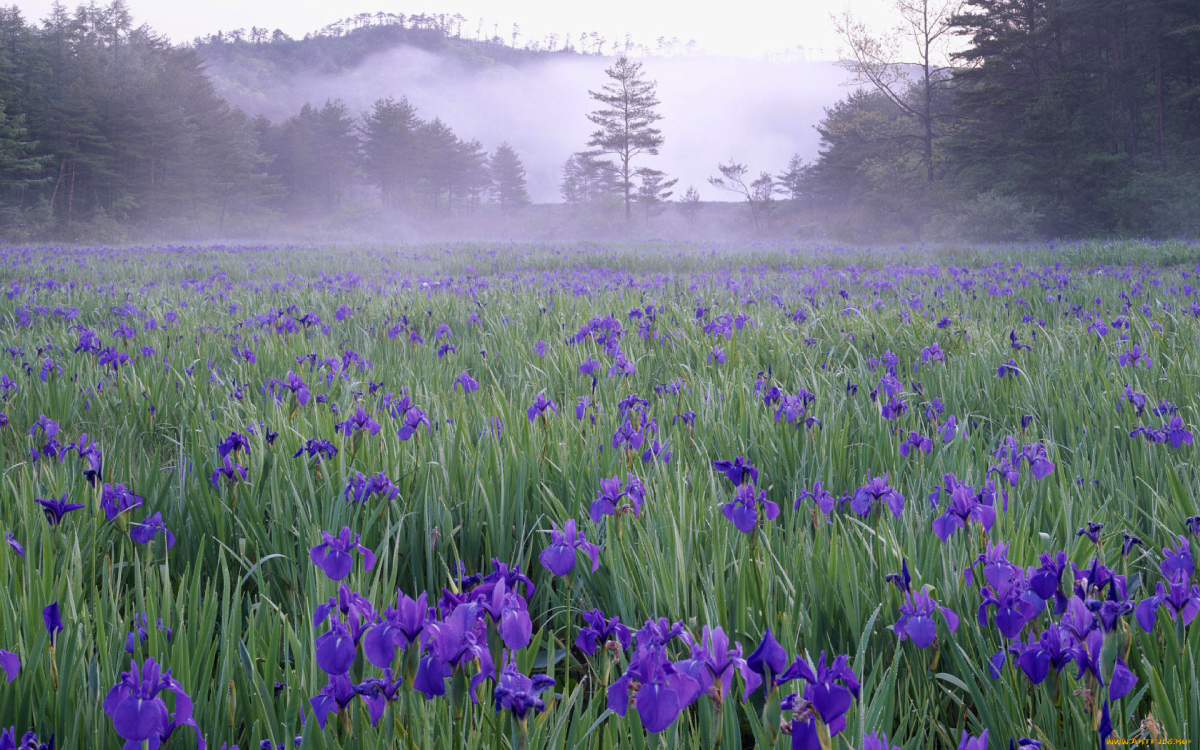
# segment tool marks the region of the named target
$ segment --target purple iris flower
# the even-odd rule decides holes
[[[505,645],[513,651],[522,649],[530,643],[532,636],[532,622],[528,612],[526,599],[520,595],[509,590],[505,580],[499,580],[492,589],[489,596],[479,598],[478,600],[497,625],[497,631]]]
[[[50,526],[57,526],[68,512],[84,508],[85,504],[71,503],[66,502],[66,493],[64,493],[61,498],[52,498],[47,500],[40,498],[35,498],[35,502],[42,506],[43,511]]]
[[[1141,539],[1126,532],[1123,539],[1122,546],[1122,557],[1128,557],[1131,553],[1134,546],[1143,544]]]
[[[544,357],[547,344],[544,340],[539,340],[534,344],[533,351],[536,355],[540,358]]]
[[[372,435],[378,434],[381,428],[379,424],[360,406],[350,418],[344,421],[335,424],[335,429],[341,432],[348,437],[358,431],[367,430]]]
[[[596,499],[590,506],[590,517],[593,523],[600,523],[603,516],[609,515],[616,516],[620,501],[626,493],[618,476],[614,475],[610,478],[600,480],[601,486]]]
[[[346,501],[351,502],[363,503],[373,495],[379,495],[382,499],[390,501],[395,500],[399,495],[399,489],[386,474],[380,472],[367,479],[362,473],[356,471],[354,477],[349,481],[343,494]]]
[[[137,661],[131,660],[130,671],[121,673],[119,682],[110,689],[103,703],[103,709],[113,722],[114,729],[129,745],[138,746],[147,741],[151,747],[157,747],[179,727],[190,726],[195,730],[200,748],[205,746],[204,738],[192,715],[192,701],[178,681],[172,678],[170,668],[163,672],[153,658],[147,658],[139,671]],[[163,694],[174,693],[174,712],[169,711],[163,699]]]
[[[775,503],[766,499],[766,490],[757,492],[754,485],[747,484],[738,486],[733,500],[722,506],[722,513],[740,532],[748,534],[753,532],[760,522],[759,505],[766,520],[773,520],[779,515],[779,506]]]
[[[406,441],[412,438],[421,424],[425,424],[427,428],[427,434],[431,425],[429,420],[425,413],[420,409],[416,407],[412,407],[405,412],[402,425],[397,434],[402,441]]]
[[[583,532],[577,531],[575,519],[566,519],[562,531],[552,521],[551,544],[538,556],[541,563],[556,576],[565,576],[572,572],[576,563],[576,549],[582,549],[592,561],[592,573],[599,569],[599,547],[588,542]]]
[[[427,624],[433,619],[427,603],[427,592],[422,592],[420,596],[415,600],[397,589],[397,608],[389,607],[385,609],[381,619],[377,620],[364,635],[362,641],[364,656],[374,665],[382,669],[389,668],[394,660],[396,648],[404,650],[417,641]]]
[[[787,667],[787,653],[776,640],[768,627],[764,632],[762,639],[757,647],[746,659],[748,668],[761,678],[760,684],[766,685],[768,690],[774,690],[776,676],[780,675]],[[754,691],[747,689],[747,695]]]
[[[1043,479],[1054,471],[1055,467],[1054,463],[1049,460],[1045,446],[1040,443],[1025,446],[1021,453],[1021,458],[1028,462],[1030,466],[1031,472],[1035,479]]]
[[[758,472],[756,468],[748,463],[745,457],[739,456],[731,461],[727,460],[717,460],[713,462],[713,468],[717,471],[722,473],[737,486],[741,486],[747,479],[752,484],[757,484]]]
[[[612,443],[614,450],[619,449],[622,444],[627,445],[627,450],[636,451],[640,449],[644,442],[645,438],[644,434],[640,431],[634,428],[628,418],[624,422],[614,433]]]
[[[656,735],[670,726],[682,711],[698,697],[700,690],[699,683],[679,669],[666,656],[665,647],[656,645],[639,646],[625,673],[607,688],[607,707],[622,718],[633,701],[645,730]],[[631,698],[631,686],[637,685],[636,696]]]
[[[315,639],[315,656],[318,667],[331,676],[344,675],[348,673],[357,655],[357,643],[349,627],[336,618],[333,618],[327,631]]]
[[[353,687],[354,692],[360,696],[367,705],[369,714],[373,727],[377,727],[379,721],[383,716],[388,704],[397,700],[404,685],[404,676],[396,677],[391,668],[384,668],[382,678],[367,678],[360,684]],[[261,750],[284,750],[284,745],[280,744],[277,748],[265,748]],[[302,742],[302,737],[297,735],[295,745],[299,746]]]
[[[1148,369],[1152,367],[1152,360],[1145,351],[1138,344],[1134,344],[1132,349],[1119,355],[1118,360],[1120,366],[1123,367],[1137,366],[1139,363]]]
[[[660,460],[663,464],[669,464],[673,456],[673,452],[669,448],[668,444],[655,438],[649,445],[642,455],[643,463],[650,463],[656,460]]]
[[[35,437],[38,430],[42,430],[46,439],[54,438],[58,434],[60,430],[58,423],[41,414],[30,428],[29,433],[30,437]]]
[[[218,467],[211,475],[211,482],[213,487],[220,488],[219,478],[224,476],[228,485],[236,484],[239,480],[244,481],[248,475],[245,467],[231,461],[230,455],[226,455],[223,461],[223,465]]]
[[[1042,684],[1052,668],[1056,672],[1060,672],[1069,663],[1079,658],[1080,651],[1069,632],[1057,626],[1052,626],[1044,631],[1036,639],[1031,635],[1028,644],[1022,644],[1019,637],[1008,650],[1015,655],[1017,664],[1031,682],[1036,685]]]
[[[374,567],[375,557],[372,551],[360,544],[360,535],[353,533],[348,526],[343,528],[336,537],[328,532],[322,531],[322,542],[311,549],[310,554],[311,561],[324,572],[330,580],[340,581],[348,576],[353,566],[352,552],[356,550],[363,556],[364,570],[369,572]]]
[[[1104,523],[1097,523],[1088,521],[1086,528],[1079,528],[1076,533],[1076,537],[1085,536],[1095,545],[1100,545],[1100,540],[1101,532],[1104,526]]]
[[[1067,598],[1062,590],[1061,584],[1067,561],[1066,553],[1059,550],[1053,558],[1049,553],[1042,553],[1039,557],[1040,566],[1028,575],[1029,587],[1043,601],[1055,601],[1054,614],[1060,616],[1067,606]]]
[[[144,613],[136,614],[133,620],[133,629],[127,634],[125,650],[130,655],[134,654],[137,646],[145,644],[149,636],[148,629],[148,616]],[[156,628],[161,631],[165,631],[167,642],[171,643],[173,636],[172,629],[163,625],[162,619],[158,618],[156,622]]]
[[[954,440],[957,435],[957,428],[955,415],[951,414],[941,428],[940,433],[941,440],[945,443],[948,443]]]
[[[900,642],[910,638],[921,649],[929,647],[936,638],[936,624],[933,618],[934,613],[941,613],[951,634],[955,632],[959,623],[959,619],[955,612],[935,602],[925,589],[904,592],[904,602],[899,608],[901,615],[892,627]]]
[[[345,708],[358,694],[355,690],[349,678],[345,675],[330,676],[328,683],[317,695],[310,699],[311,708],[319,726],[324,729],[330,713],[337,714],[339,710]]]
[[[976,494],[973,487],[966,485],[957,485],[950,494],[950,500],[944,514],[932,522],[932,528],[936,536],[944,543],[957,529],[965,529],[970,521],[974,520],[982,526],[985,532],[990,532],[996,518],[995,508],[980,501],[981,496]]]
[[[218,446],[218,451],[220,458],[224,459],[232,453],[236,453],[240,451],[250,452],[250,446],[247,436],[232,430],[228,437],[222,440]]]
[[[701,693],[710,695],[718,703],[722,702],[731,690],[734,671],[741,673],[743,684],[743,702],[761,683],[761,676],[751,669],[742,655],[741,643],[733,643],[732,648],[728,637],[720,627],[712,628],[705,624],[698,642],[686,631],[681,636],[691,649],[690,658],[675,663],[675,668],[698,682]]]
[[[1181,535],[1177,537],[1179,543],[1178,548],[1164,547],[1163,552],[1164,558],[1159,567],[1164,578],[1172,580],[1181,573],[1184,578],[1190,578],[1195,571],[1195,565],[1190,549],[1189,539]]]
[[[175,542],[175,537],[162,520],[161,513],[155,513],[153,516],[139,523],[134,523],[130,529],[129,534],[131,539],[140,544],[148,544],[157,533],[162,532],[166,540],[166,550],[171,549]]]
[[[905,440],[900,447],[900,452],[906,459],[914,449],[927,455],[931,452],[933,444],[931,440],[913,431],[909,431]]]
[[[56,642],[57,634],[63,630],[64,628],[61,618],[59,606],[57,600],[48,605],[43,610],[43,622],[49,636],[52,649]]]
[[[15,534],[9,531],[5,536],[5,540],[8,544],[20,557],[24,558],[24,547],[15,538]]]
[[[1016,361],[1010,358],[1006,363],[1000,365],[997,369],[998,376],[1002,378],[1009,375],[1016,377],[1019,372],[1019,369]]]
[[[527,415],[530,422],[532,422],[540,416],[545,420],[545,411],[550,410],[557,416],[557,405],[551,400],[547,399],[544,393],[539,393],[536,397],[533,403],[527,410]]]
[[[784,419],[789,423],[793,423],[804,414],[806,402],[801,394],[783,396],[774,415],[775,421],[779,422]]]
[[[825,490],[821,481],[815,481],[812,491],[802,490],[799,496],[794,503],[794,509],[798,510],[802,502],[806,499],[811,499],[816,505],[824,516],[828,517],[833,511],[835,507],[836,501],[833,495],[829,491]]]
[[[605,614],[598,609],[594,609],[589,612],[584,612],[581,616],[588,625],[580,630],[575,642],[576,647],[582,652],[589,656],[593,655],[601,645],[611,642],[619,644],[621,650],[628,650],[632,641],[632,636],[628,627],[622,624],[619,617],[606,618]]]
[[[845,714],[859,695],[860,687],[857,677],[848,664],[848,656],[840,655],[827,667],[825,654],[822,650],[815,672],[803,657],[797,656],[795,661],[777,680],[782,684],[794,679],[804,679],[806,683],[800,703],[796,706],[792,726],[792,746],[794,750],[812,750],[821,748],[817,720],[827,728],[829,737],[834,737],[846,727]]]
[[[145,500],[139,494],[134,494],[123,485],[106,485],[101,488],[100,495],[100,509],[104,511],[104,517],[111,521],[128,510],[139,508]]]
[[[479,383],[472,378],[465,370],[454,380],[454,391],[461,387],[465,396],[473,392],[479,390]]]
[[[85,461],[87,465],[83,472],[85,478],[91,486],[95,487],[96,481],[100,476],[102,453],[94,441],[89,442],[87,434],[83,432],[76,442],[65,446],[67,450],[75,450],[81,460]]]
[[[885,581],[891,583],[903,594],[910,592],[912,590],[911,583],[911,578],[907,566],[907,559],[902,559],[902,569],[900,573],[893,573],[885,575]]]
[[[493,693],[496,713],[506,709],[520,722],[525,722],[530,711],[538,714],[545,709],[545,704],[537,695],[556,684],[554,679],[545,674],[529,676],[520,673],[515,660],[505,651],[502,656],[502,667]]]
[[[475,691],[476,687],[494,674],[494,666],[487,641],[487,630],[482,618],[482,605],[473,602],[462,604],[455,608],[445,620],[433,622],[426,626],[426,654],[420,660],[413,687],[424,694],[427,700],[445,694],[445,679],[453,674],[454,670],[477,660],[479,667],[477,672],[470,680],[471,699],[476,702]]]
[[[292,457],[297,458],[306,453],[310,459],[314,457],[321,456],[327,459],[331,459],[338,454],[339,450],[331,441],[315,438],[309,438],[303,445]]]
[[[1178,622],[1181,617],[1184,626],[1190,625],[1200,610],[1200,586],[1193,584],[1189,586],[1189,579],[1180,572],[1170,579],[1169,587],[1165,588],[1160,580],[1157,584],[1155,594],[1141,601],[1136,607],[1135,618],[1144,631],[1148,633],[1152,632],[1155,625],[1159,608],[1166,607],[1171,619]]]
[[[284,389],[291,391],[300,406],[305,406],[310,399],[311,394],[309,389],[300,376],[289,370],[284,379],[279,385]],[[280,400],[279,395],[276,400]]]
[[[582,420],[590,404],[590,397],[586,395],[578,397],[575,409],[575,416],[577,420]],[[593,415],[592,419],[594,425],[595,418]]]
[[[885,505],[897,519],[902,515],[905,497],[888,484],[888,473],[872,478],[869,471],[867,484],[860,486],[851,499],[851,509],[860,516],[868,515],[875,506]]]
[[[594,375],[600,370],[600,364],[592,358],[588,357],[584,361],[579,367],[580,374],[589,375]]]
[[[7,683],[12,683],[19,674],[21,667],[20,657],[15,653],[0,649],[0,667],[5,673]]]
[[[1165,433],[1166,441],[1170,443],[1173,449],[1178,449],[1183,445],[1192,445],[1193,441],[1193,433],[1185,429],[1181,417],[1175,415],[1163,429]]]

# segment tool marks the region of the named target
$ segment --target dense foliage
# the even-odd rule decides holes
[[[1190,546],[1200,535],[1196,444],[1200,247],[1179,243],[883,250],[838,246],[732,245],[316,247],[260,246],[8,249],[3,267],[0,441],[7,499],[0,507],[0,668],[0,717],[62,748],[179,747],[370,748],[761,747],[916,748],[1093,747],[1106,736],[1194,739],[1200,725],[1196,572]]]
[[[810,209],[809,218],[843,234],[878,237],[942,236],[955,238],[1020,239],[1036,236],[1173,235],[1200,233],[1200,4],[1183,0],[968,0],[949,26],[962,44],[950,69],[932,86],[929,121],[934,140],[929,158],[924,137],[926,122],[914,115],[926,89],[917,80],[897,102],[870,86],[830,108],[819,129],[822,141],[821,157],[807,169],[800,204]]]

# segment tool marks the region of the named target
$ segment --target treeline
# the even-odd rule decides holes
[[[1200,4],[1194,0],[975,0],[950,4],[912,1],[917,41],[922,13],[948,7],[942,31],[965,44],[950,53],[946,67],[913,55],[902,79],[876,56],[881,47],[851,24],[842,26],[850,48],[861,45],[865,55],[850,62],[865,87],[828,109],[820,127],[820,157],[808,165],[794,161],[777,185],[811,230],[852,237],[889,238],[930,237],[1007,240],[1049,236],[1163,236],[1200,233]]]
[[[406,101],[381,100],[367,113],[352,113],[338,100],[307,107],[280,124],[249,117],[216,94],[194,49],[174,47],[145,27],[134,27],[128,8],[119,0],[108,6],[82,6],[71,14],[59,4],[39,27],[26,22],[17,8],[0,8],[0,235],[10,239],[55,238],[121,238],[130,227],[141,232],[207,234],[249,230],[278,217],[319,218],[341,210],[346,195],[379,191],[385,208],[424,215],[473,210],[488,201],[508,209],[529,201],[519,156],[506,143],[489,155],[479,142],[462,140],[441,120],[423,121]]]

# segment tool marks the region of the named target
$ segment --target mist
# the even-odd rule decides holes
[[[340,99],[356,112],[366,111],[377,98],[406,96],[424,120],[439,117],[464,139],[478,139],[489,152],[506,140],[519,152],[527,171],[529,192],[535,202],[558,202],[561,166],[568,155],[584,149],[593,127],[585,116],[595,105],[587,92],[602,87],[611,58],[554,54],[516,65],[470,66],[459,59],[406,45],[370,57],[351,71],[336,75],[299,74],[261,89],[238,79],[218,61],[212,61],[208,72],[221,95],[248,112],[280,123],[308,102],[318,107],[328,99]],[[733,158],[747,165],[753,173],[780,171],[794,153],[808,160],[816,158],[819,138],[814,127],[824,116],[824,109],[847,95],[848,74],[839,65],[826,62],[770,62],[744,58],[698,57],[644,58],[645,75],[657,83],[665,142],[658,157],[646,157],[639,165],[655,167],[678,179],[678,193],[693,184],[705,200],[726,200],[729,196],[706,184],[718,164]]]

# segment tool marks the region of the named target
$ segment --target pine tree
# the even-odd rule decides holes
[[[526,186],[526,172],[518,153],[505,141],[499,146],[491,157],[490,164],[495,200],[506,212],[531,202]]]
[[[47,182],[42,174],[48,159],[34,154],[37,143],[30,141],[23,114],[11,117],[6,114],[5,102],[0,98],[0,199],[8,200],[19,199],[32,186]]]
[[[673,194],[671,189],[678,182],[678,178],[666,180],[663,172],[655,169],[643,168],[638,171],[640,182],[635,198],[636,202],[643,206],[646,214],[647,225],[653,217],[661,214],[664,209],[664,204],[668,202]]]
[[[633,178],[636,172],[633,162],[640,154],[656,155],[665,138],[653,124],[662,118],[655,110],[660,103],[656,95],[656,82],[645,79],[641,63],[631,61],[622,55],[613,67],[605,70],[609,80],[599,92],[589,91],[590,97],[604,106],[588,115],[588,119],[600,128],[592,133],[587,145],[595,155],[611,154],[616,157],[621,190],[623,194],[627,222],[632,220]]]
[[[417,167],[417,130],[422,124],[416,113],[416,109],[404,97],[397,101],[389,97],[375,101],[371,112],[362,114],[360,129],[363,141],[363,169],[369,179],[379,187],[383,205],[392,208],[407,200]]]

